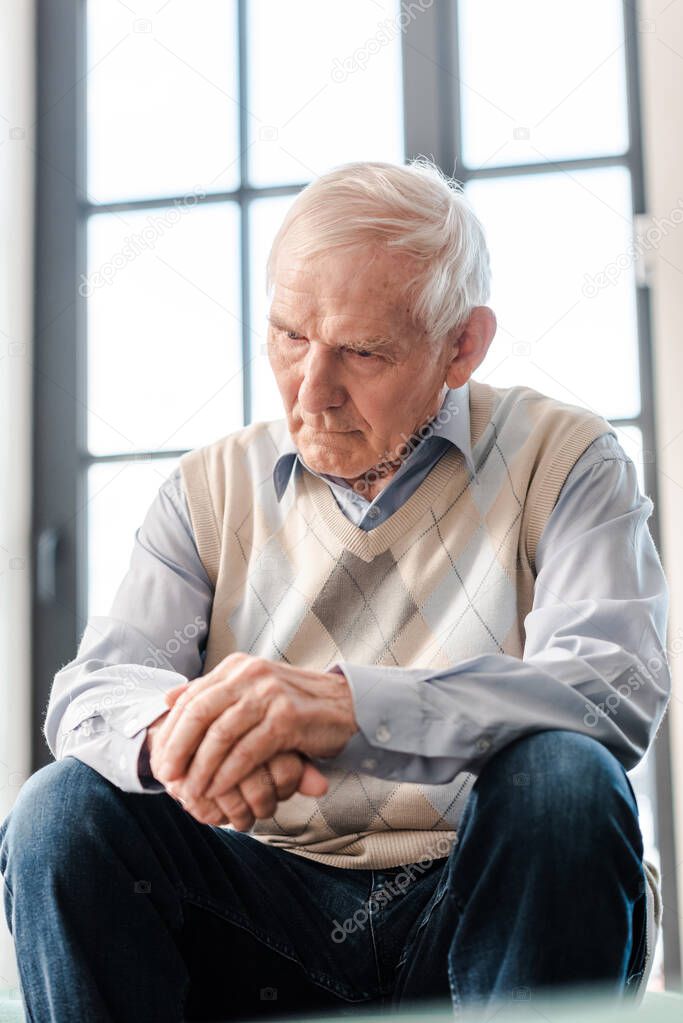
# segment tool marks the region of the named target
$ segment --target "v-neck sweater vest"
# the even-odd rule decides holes
[[[536,546],[569,471],[594,438],[614,431],[607,419],[580,407],[563,403],[526,386],[500,388],[469,379],[471,443],[477,474],[475,482],[458,448],[448,449],[401,507],[378,526],[366,532],[345,517],[325,482],[296,463],[292,480],[278,503],[272,476],[275,462],[288,436],[286,419],[254,423],[180,457],[182,479],[199,554],[214,589],[203,672],[236,650],[324,672],[336,661],[440,670],[472,655],[496,652],[523,658],[524,620],[533,603]],[[478,769],[474,763],[443,786],[384,780],[369,773],[325,767],[330,789],[320,800],[296,794],[279,805],[273,818],[257,821],[251,833],[256,839],[334,866],[380,869],[447,855]]]

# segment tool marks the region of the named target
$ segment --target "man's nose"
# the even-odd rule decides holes
[[[310,341],[303,365],[303,377],[299,390],[299,402],[303,410],[311,414],[317,414],[329,408],[341,405],[344,401],[344,390],[339,378],[341,369],[336,349],[316,341]]]

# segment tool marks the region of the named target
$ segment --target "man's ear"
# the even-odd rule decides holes
[[[447,343],[450,354],[450,361],[446,368],[446,383],[451,388],[458,388],[464,384],[484,359],[497,330],[497,319],[492,309],[487,306],[475,306],[464,326],[458,327],[453,336]]]

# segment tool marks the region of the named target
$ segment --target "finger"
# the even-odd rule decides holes
[[[168,705],[172,707],[178,698],[188,687],[188,683],[182,683],[172,689],[165,692],[165,699]]]
[[[230,660],[234,659],[239,664],[245,655],[232,654],[227,657],[210,671],[203,675],[188,681],[187,685],[181,685],[179,695],[175,700],[172,710],[164,721],[160,733],[164,741],[172,731],[186,703],[196,695],[208,689],[217,683],[222,676],[218,669],[225,668]],[[176,687],[168,692],[174,694]]]
[[[167,792],[189,813],[202,824],[221,825],[230,824],[230,819],[225,814],[215,799],[195,800],[187,797],[187,794],[183,794],[182,784],[177,782],[172,786],[167,786]]]
[[[329,787],[328,779],[310,762],[304,760],[304,768],[300,782],[298,786],[298,790],[301,794],[310,796],[319,797],[325,794]]]
[[[196,691],[194,687],[197,680],[193,680],[185,687],[183,692],[178,694],[174,701],[172,706],[162,723],[157,734],[160,748],[165,742],[167,738],[171,733],[176,722],[180,716],[184,707],[194,695]]]
[[[172,755],[163,780],[170,780],[181,775],[186,770],[189,758],[194,752],[206,729],[197,737],[198,723],[193,729],[188,724],[184,710],[195,698],[200,699],[202,708],[207,707],[206,698],[218,683],[223,683],[220,687],[221,696],[219,705],[208,704],[211,708],[210,719],[217,717],[221,709],[239,700],[241,693],[263,673],[265,662],[240,652],[233,652],[208,673],[193,680],[179,696],[160,728],[160,747],[167,747]],[[176,734],[180,721],[187,729],[185,740],[181,738],[181,733]],[[171,735],[175,737],[173,743],[169,746]],[[179,743],[179,747],[175,747],[175,741]],[[194,738],[189,734],[195,732]]]
[[[262,765],[237,787],[246,805],[256,819],[268,818],[275,813],[278,802],[287,799],[296,792],[305,767],[302,757],[297,752],[279,753],[265,765]]]
[[[197,786],[199,769],[211,757],[211,774],[226,751],[225,743],[221,744],[221,730],[217,731],[213,726],[227,708],[240,698],[236,692],[219,682],[210,688],[193,692],[187,692],[179,697],[162,726],[166,731],[162,739],[163,744],[160,771],[162,781],[172,780],[190,772],[191,759],[210,730],[212,739],[204,751],[192,777],[188,791],[198,796],[203,793]],[[236,737],[242,734],[238,729]],[[204,775],[208,770],[205,765]]]
[[[252,814],[257,819],[266,819],[273,816],[277,807],[278,799],[273,776],[266,765],[262,765],[253,772],[239,784],[239,789]]]
[[[223,812],[215,800],[204,799],[196,800],[192,799],[188,799],[186,793],[184,793],[182,783],[176,783],[176,785],[166,787],[168,792],[182,805],[184,809],[202,823],[218,824],[223,818]]]
[[[301,755],[293,751],[278,754],[270,760],[266,766],[272,777],[278,801],[283,801],[287,799],[297,791],[304,773],[305,766]]]
[[[165,717],[154,728],[154,776],[157,777],[157,769],[162,761],[161,754],[173,727],[173,721],[177,719],[188,699],[189,684],[182,683],[175,686],[164,695],[168,709]],[[166,780],[170,782],[171,778]]]
[[[239,738],[260,723],[268,707],[264,701],[255,699],[244,699],[229,707],[207,726],[206,719],[200,715],[196,718],[192,717],[192,706],[187,709],[187,722],[181,718],[164,751],[164,761],[169,764],[168,770],[184,770],[183,757],[187,748],[196,740],[193,756],[187,772],[188,793],[196,797],[209,795],[206,789],[221,764]],[[203,724],[203,732],[196,741],[197,731]]]
[[[255,823],[255,819],[248,806],[244,800],[238,788],[235,788],[217,797],[216,802],[221,809],[228,821],[238,830],[243,831],[247,831],[251,829]]]
[[[277,728],[273,720],[266,718],[258,725],[250,730],[235,743],[219,768],[204,795],[212,799],[218,793],[239,784],[261,764],[267,762],[279,752],[283,741],[281,729]]]

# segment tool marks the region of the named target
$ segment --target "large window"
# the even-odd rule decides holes
[[[646,229],[639,120],[635,13],[619,0],[548,5],[540,0],[419,0],[409,3],[398,0],[154,0],[41,0],[36,371],[34,678],[37,719],[42,716],[54,671],[72,656],[89,616],[105,615],[128,564],[134,533],[151,501],[182,453],[252,421],[282,416],[280,398],[265,355],[265,261],[273,235],[301,187],[333,166],[355,159],[403,160],[424,152],[462,182],[486,229],[492,256],[497,335],[476,377],[500,387],[523,382],[564,401],[594,409],[611,420],[639,470],[642,487],[656,499],[647,289],[633,244],[634,223]],[[665,903],[676,905],[668,773],[668,727],[665,722],[652,755],[633,772],[648,856],[665,870]],[[668,915],[651,986],[677,979],[678,948],[675,914]],[[48,759],[36,720],[35,766]]]
[[[87,612],[106,614],[127,559],[134,531],[154,494],[183,451],[226,433],[255,418],[275,418],[284,412],[264,351],[266,304],[264,267],[269,244],[285,211],[303,185],[334,164],[355,158],[404,159],[400,30],[362,67],[357,42],[373,35],[377,18],[397,22],[399,0],[344,3],[330,22],[330,10],[320,3],[218,0],[132,6],[92,0],[86,12],[86,195],[83,208],[87,270],[79,285],[88,312],[82,354],[86,369],[84,470],[87,474]]]

